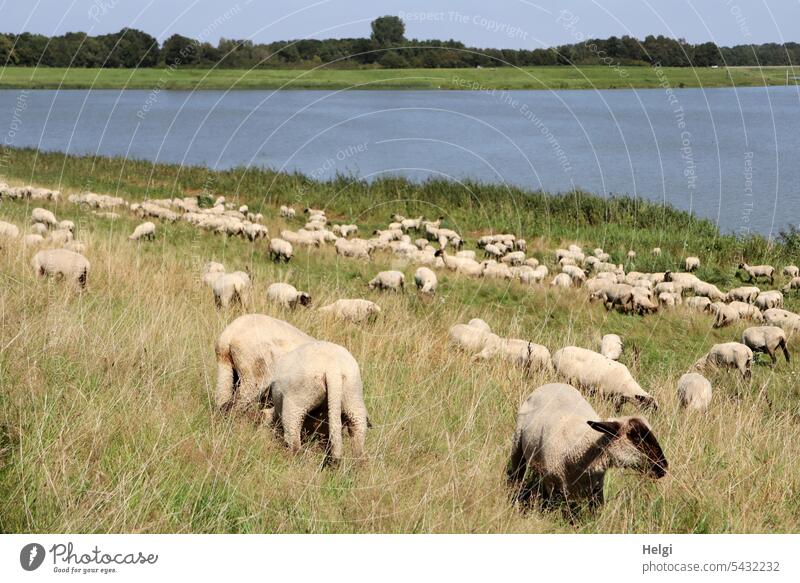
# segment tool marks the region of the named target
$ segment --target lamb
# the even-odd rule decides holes
[[[777,290],[772,290],[768,291],[762,292],[756,297],[755,306],[762,310],[765,310],[773,308],[782,308],[784,304],[783,294]]]
[[[767,309],[763,314],[764,316],[764,322],[768,325],[780,326],[790,337],[796,332],[800,332],[800,315],[794,313],[789,311],[777,308]]]
[[[716,367],[722,367],[737,368],[745,380],[749,380],[752,373],[753,352],[747,345],[736,342],[714,344],[707,354],[694,363],[693,368],[699,371],[704,370],[709,364]]]
[[[215,401],[217,408],[223,412],[232,411],[236,413],[254,414],[261,396],[265,392],[272,377],[275,364],[278,358],[300,346],[314,341],[314,339],[288,323],[262,314],[249,314],[237,318],[222,331],[216,342],[215,349],[217,364],[217,378]]]
[[[369,288],[374,290],[375,289],[386,291],[404,291],[405,277],[403,273],[398,271],[391,270],[389,271],[380,271],[368,284]]]
[[[293,247],[289,242],[281,238],[272,238],[270,241],[268,250],[271,261],[278,263],[282,260],[287,263],[293,258]]]
[[[546,507],[564,502],[574,512],[584,503],[593,509],[604,503],[604,480],[606,471],[613,468],[632,469],[657,479],[666,475],[668,463],[663,451],[647,421],[641,417],[624,417],[602,420],[577,389],[567,384],[553,383],[541,386],[531,393],[519,409],[507,472],[507,479],[520,502],[528,502],[533,495]],[[526,479],[529,468],[530,476]]]
[[[137,226],[132,234],[127,238],[130,240],[134,240],[134,241],[142,239],[151,240],[155,239],[155,230],[156,228],[154,223],[148,221]]]
[[[700,258],[693,256],[685,257],[684,266],[685,271],[690,272],[694,271],[700,267]]]
[[[61,277],[71,282],[80,289],[85,289],[90,269],[90,263],[84,256],[78,253],[64,249],[51,249],[37,252],[34,256],[32,262],[34,270],[39,277],[52,276]]]
[[[768,279],[770,283],[773,283],[774,277],[774,267],[768,265],[750,266],[747,263],[743,262],[738,265],[738,269],[746,272],[748,276],[748,281],[756,281],[760,276]]]
[[[766,353],[772,360],[773,364],[777,363],[776,352],[780,347],[783,352],[786,361],[790,362],[790,357],[787,345],[787,339],[786,334],[780,327],[774,326],[760,326],[746,328],[742,335],[742,343],[750,348],[754,352]]]
[[[340,299],[326,306],[319,308],[319,312],[330,314],[339,319],[347,320],[351,322],[358,323],[362,322],[378,314],[381,310],[378,305],[370,301],[362,299]]]
[[[328,459],[337,462],[341,460],[343,453],[342,430],[346,426],[353,439],[353,456],[359,458],[363,455],[366,433],[368,426],[368,416],[363,397],[363,386],[358,364],[350,353],[343,347],[329,342],[315,341],[300,346],[277,359],[273,376],[269,386],[269,397],[274,405],[273,423],[282,425],[285,444],[295,453],[299,451],[301,444],[301,433],[306,417],[316,409],[322,408],[328,429],[326,452]]]
[[[761,293],[759,287],[749,286],[742,286],[740,287],[734,288],[728,291],[726,299],[729,302],[734,300],[753,304],[760,293]]]
[[[651,254],[654,256],[660,256],[662,253],[662,251],[660,247],[655,247],[651,250]]]
[[[627,254],[627,259],[630,261],[634,261],[636,258],[636,251],[632,250],[629,250]]]
[[[241,306],[245,306],[249,304],[249,300],[251,284],[250,278],[247,273],[240,271],[223,274],[215,279],[211,285],[215,301],[217,308],[228,308],[233,304],[238,304]]]
[[[303,306],[311,306],[311,296],[306,292],[300,292],[292,285],[285,283],[273,283],[267,289],[267,299],[288,308],[293,309],[299,304]]]
[[[623,343],[621,337],[615,334],[605,334],[601,340],[601,346],[600,353],[611,360],[618,361],[622,354],[623,350]]]
[[[41,208],[36,208],[32,210],[31,216],[32,222],[37,223],[41,223],[54,228],[58,226],[58,222],[55,216],[51,211]]]
[[[699,373],[691,372],[681,376],[678,382],[677,389],[680,406],[689,410],[700,411],[705,411],[708,407],[711,401],[712,395],[712,387],[709,381]]]
[[[557,351],[553,356],[553,362],[558,373],[570,382],[576,383],[591,392],[596,392],[614,401],[618,409],[626,402],[634,401],[643,406],[657,409],[658,405],[654,397],[642,389],[638,383],[634,380],[626,366],[591,350],[570,346]]]
[[[793,278],[800,276],[800,268],[794,265],[786,265],[783,270],[783,274],[788,277]]]
[[[474,358],[478,360],[488,360],[500,358],[521,367],[527,371],[537,370],[552,371],[553,367],[549,350],[544,346],[523,340],[502,338],[494,334],[489,334],[483,348]]]
[[[422,294],[427,294],[434,295],[438,284],[437,276],[432,270],[426,267],[420,267],[415,271],[414,278],[416,286]]]

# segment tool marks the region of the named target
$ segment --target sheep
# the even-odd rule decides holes
[[[698,371],[702,371],[709,365],[717,367],[722,367],[737,368],[745,380],[750,380],[752,373],[753,352],[747,345],[736,342],[714,344],[707,354],[694,363],[693,368]]]
[[[211,286],[217,308],[228,308],[234,303],[244,307],[249,304],[249,299],[251,284],[250,278],[248,274],[241,271],[223,274],[218,277],[212,282]]]
[[[51,276],[60,277],[70,281],[81,290],[86,287],[91,264],[83,255],[66,249],[51,249],[37,252],[34,256],[32,262],[34,270],[39,277]]]
[[[487,332],[491,332],[491,328],[487,322],[480,318],[473,318],[468,322],[468,326],[470,326]]]
[[[450,270],[464,275],[475,276],[482,276],[484,269],[484,265],[471,259],[457,257],[448,255],[443,249],[438,249],[433,256],[441,258],[446,268]]]
[[[45,239],[40,234],[32,233],[24,236],[23,241],[23,245],[26,247],[35,247],[41,245],[45,243]]]
[[[758,287],[750,286],[743,286],[735,288],[728,291],[727,296],[725,301],[729,302],[734,300],[753,304],[758,296],[761,292]]]
[[[280,216],[286,219],[294,219],[296,215],[296,211],[292,208],[285,205],[280,205]]]
[[[415,219],[407,219],[405,218],[399,221],[401,225],[401,229],[405,232],[412,230],[416,231],[420,230],[423,217],[421,216]]]
[[[586,274],[583,270],[576,266],[567,265],[562,267],[562,272],[570,276],[574,285],[579,286],[584,284],[586,280]]]
[[[55,216],[51,211],[42,208],[34,208],[31,214],[31,218],[33,223],[41,223],[54,228],[58,226],[58,222]]]
[[[246,237],[251,241],[255,241],[261,238],[267,238],[269,233],[268,234],[268,230],[265,226],[255,223],[249,223],[245,225],[243,231]]]
[[[673,294],[681,296],[683,291],[683,286],[675,282],[668,282],[660,282],[654,285],[653,288],[656,294],[667,293]],[[652,280],[646,279],[651,285],[653,285]]]
[[[63,220],[58,223],[57,228],[61,230],[67,230],[74,233],[76,227],[73,221],[69,220]]]
[[[553,356],[553,362],[558,373],[570,382],[576,383],[591,392],[596,392],[614,401],[618,409],[627,401],[634,401],[642,406],[657,409],[658,405],[655,398],[645,391],[641,387],[634,379],[625,365],[610,359],[597,352],[582,348],[571,346],[558,350]]]
[[[551,286],[561,287],[565,288],[569,288],[573,286],[573,281],[571,277],[566,273],[558,273],[551,282]]]
[[[789,311],[777,308],[772,308],[763,312],[764,320],[765,324],[769,325],[780,326],[790,337],[796,332],[800,332],[800,315],[794,313]]]
[[[707,297],[713,301],[717,301],[722,302],[727,298],[726,294],[722,293],[717,286],[709,283],[698,280],[692,284],[692,289],[695,295]]]
[[[775,326],[758,326],[745,329],[742,334],[742,343],[750,348],[754,353],[759,352],[767,354],[772,360],[774,365],[777,361],[775,354],[777,349],[781,349],[787,362],[791,361],[787,345],[787,339],[786,334],[782,328]]]
[[[271,238],[268,249],[270,259],[276,263],[279,263],[282,259],[286,264],[293,258],[293,247],[289,242],[281,238]]]
[[[699,373],[691,372],[681,376],[678,382],[677,389],[680,406],[687,409],[695,411],[705,411],[708,407],[711,401],[712,395],[712,387],[709,381]]]
[[[336,241],[334,245],[337,255],[350,258],[362,259],[369,261],[372,248],[366,241],[357,239],[349,240],[343,238]]]
[[[375,316],[381,312],[381,308],[376,304],[368,300],[360,299],[341,299],[320,308],[317,311],[327,314],[333,315],[335,318],[349,321],[355,323],[359,323],[367,320]]]
[[[273,283],[267,289],[267,299],[288,308],[294,309],[299,304],[303,306],[311,306],[311,296],[306,292],[300,292],[292,285],[285,283]]]
[[[654,256],[660,256],[662,253],[662,251],[660,247],[654,247],[653,249],[652,247],[651,254]]]
[[[262,314],[248,314],[237,318],[222,331],[215,344],[215,351],[217,363],[217,381],[215,393],[215,403],[220,412],[254,413],[260,398],[267,388],[277,359],[301,345],[315,341],[312,337],[304,333],[288,323]]]
[[[795,278],[800,276],[800,268],[794,265],[788,265],[784,267],[783,272],[784,275],[790,278]]]
[[[434,295],[438,284],[437,276],[432,270],[426,267],[420,267],[415,271],[414,278],[416,286],[421,293],[426,294]]]
[[[84,254],[87,248],[86,244],[82,242],[73,240],[65,244],[63,248],[77,253]]]
[[[152,240],[155,238],[155,224],[148,221],[137,226],[132,234],[127,238],[130,240],[136,241],[141,239]]]
[[[40,223],[34,223],[31,227],[31,233],[41,235],[42,237],[46,237],[48,233],[48,228],[46,224]]]
[[[359,458],[363,455],[366,433],[368,426],[368,416],[363,397],[363,386],[358,364],[350,353],[344,347],[328,342],[317,341],[304,344],[276,359],[273,375],[269,385],[269,399],[274,406],[270,422],[282,426],[285,444],[295,453],[299,451],[301,444],[301,433],[306,417],[320,407],[327,426],[326,460],[340,461],[343,454],[342,429],[346,426],[353,439],[353,456]]]
[[[684,265],[684,269],[686,272],[690,272],[694,271],[700,267],[700,259],[694,256],[690,256],[685,258]]]
[[[743,262],[738,265],[738,269],[747,273],[748,277],[748,281],[755,282],[760,277],[766,277],[770,283],[773,283],[774,277],[774,267],[766,265],[751,266],[744,262]]]
[[[519,502],[528,502],[533,495],[546,507],[565,502],[573,512],[585,503],[592,509],[604,504],[604,480],[606,471],[613,468],[634,469],[641,473],[657,479],[663,477],[668,469],[668,462],[648,422],[643,417],[624,417],[602,420],[577,389],[567,384],[554,383],[541,386],[532,392],[519,408],[506,477]]]
[[[516,250],[524,253],[527,252],[527,244],[526,240],[522,239],[515,239],[513,243],[513,248]]]
[[[0,220],[0,238],[15,239],[19,237],[20,231],[16,225]]]
[[[639,315],[651,314],[657,312],[659,306],[653,300],[649,293],[639,288],[633,288],[631,296],[631,304],[629,308],[627,308],[623,305],[617,306],[624,311],[628,310]]]
[[[308,233],[304,234],[288,230],[284,230],[280,232],[280,238],[287,241],[294,246],[294,245],[305,246],[314,246],[318,247],[321,245],[321,241],[315,238],[311,237]]]
[[[500,338],[490,332],[488,325],[480,319],[481,324],[477,323],[473,326],[472,321],[468,324],[456,324],[449,329],[448,335],[450,344],[467,352],[473,354],[478,354],[483,350],[491,337]]]
[[[743,302],[735,301],[728,304],[729,307],[737,311],[739,319],[750,319],[757,322],[763,322],[763,314],[756,306]]]
[[[484,278],[495,279],[513,279],[514,275],[508,265],[502,263],[498,263],[493,260],[482,262],[483,268],[482,274]]]
[[[709,310],[715,315],[715,319],[713,325],[714,328],[721,328],[733,324],[739,320],[739,312],[734,308],[721,302],[714,302],[709,306]]]
[[[712,302],[709,298],[702,296],[694,296],[687,298],[685,303],[689,307],[696,310],[703,311],[709,311]]]
[[[618,361],[623,351],[623,343],[621,337],[615,334],[607,334],[602,337],[600,353],[611,360]]]
[[[403,273],[398,271],[391,270],[389,271],[381,271],[371,280],[368,283],[369,288],[373,290],[377,289],[385,291],[404,291],[405,277]]]
[[[670,307],[674,307],[682,303],[682,299],[681,295],[671,292],[661,292],[658,296],[659,305]]]
[[[616,307],[624,311],[633,310],[633,304],[634,288],[626,284],[620,284],[608,283],[590,295],[590,300],[598,299],[602,300],[607,310],[610,310]]]
[[[50,243],[54,245],[61,246],[65,245],[73,240],[73,235],[71,231],[67,230],[56,229],[50,233],[48,238]]]
[[[208,262],[203,269],[202,282],[210,287],[212,286],[213,282],[221,276],[225,274],[225,267],[221,263],[215,262]]]
[[[771,290],[769,291],[762,292],[755,298],[755,306],[762,310],[765,310],[773,308],[782,308],[784,303],[783,294],[777,290]]]
[[[800,289],[800,277],[793,277],[782,289],[783,293],[791,292],[789,291]]]
[[[521,367],[527,371],[537,370],[552,371],[553,367],[549,350],[544,346],[524,340],[516,339],[502,338],[494,334],[489,334],[483,348],[473,359],[478,360],[488,360],[499,358]]]
[[[502,257],[501,261],[509,265],[515,266],[520,265],[524,262],[525,258],[524,252],[520,251],[515,251],[510,253],[509,253]]]
[[[627,253],[627,259],[630,261],[634,261],[636,258],[636,251],[632,250],[629,250]]]

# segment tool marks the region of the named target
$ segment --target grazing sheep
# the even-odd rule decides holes
[[[369,288],[387,291],[404,291],[405,277],[402,272],[390,270],[391,271],[380,271],[368,284]]]
[[[633,288],[632,292],[630,312],[640,315],[651,314],[657,312],[658,308],[658,304],[654,303],[651,295],[644,290],[637,288]],[[626,310],[625,306],[621,304],[620,308],[624,311]]]
[[[326,306],[319,308],[319,312],[330,314],[339,319],[347,320],[356,323],[362,322],[378,314],[381,310],[378,305],[370,301],[362,299],[340,299]]]
[[[747,345],[736,342],[714,344],[707,354],[694,363],[693,368],[697,370],[704,370],[709,364],[716,367],[722,367],[737,368],[745,380],[750,379],[752,372],[753,352]]]
[[[366,241],[358,239],[349,240],[342,238],[336,241],[334,245],[337,255],[350,258],[362,259],[369,261],[372,248]]]
[[[223,412],[231,410],[238,413],[253,413],[273,374],[273,369],[277,359],[301,345],[315,340],[286,322],[260,314],[248,314],[238,318],[226,327],[218,337],[215,347],[217,363],[217,381],[215,397],[216,406]]]
[[[602,420],[577,389],[567,384],[554,383],[540,386],[528,396],[519,409],[507,472],[508,483],[515,489],[518,501],[527,502],[533,494],[546,508],[565,501],[573,512],[586,502],[591,510],[604,503],[604,479],[606,471],[613,468],[632,469],[655,478],[663,478],[668,468],[668,462],[647,421],[640,417],[622,417]]]
[[[280,213],[281,217],[288,219],[294,219],[296,215],[295,209],[288,207],[284,205],[280,205]]]
[[[480,318],[473,318],[468,322],[468,326],[474,327],[487,332],[491,332],[491,328],[487,322]]]
[[[552,281],[551,286],[567,288],[571,288],[573,284],[573,280],[567,273],[563,273],[563,272],[556,275]]]
[[[286,445],[294,452],[298,452],[301,445],[301,432],[307,416],[322,406],[328,430],[326,453],[334,462],[341,460],[343,453],[342,430],[346,426],[353,439],[353,453],[356,458],[362,457],[368,423],[368,417],[363,397],[363,385],[358,364],[350,353],[343,347],[329,342],[315,341],[300,346],[276,360],[273,374],[269,387],[269,398],[274,405],[272,423],[281,424]]]
[[[71,231],[67,230],[56,229],[56,230],[50,232],[49,237],[49,242],[54,245],[64,246],[68,243],[73,240],[73,235]]]
[[[156,228],[154,223],[148,221],[137,226],[132,234],[127,238],[130,240],[141,240],[139,239],[153,240],[155,237],[155,230]]]
[[[759,293],[755,300],[755,306],[761,310],[765,310],[773,308],[782,308],[784,304],[783,294],[777,290],[772,290]]]
[[[246,237],[251,241],[255,241],[259,239],[268,237],[268,229],[264,226],[260,224],[254,223],[245,224],[243,231]]]
[[[32,210],[31,216],[32,222],[37,223],[41,223],[54,228],[58,227],[58,222],[55,216],[51,211],[41,208],[36,208]]]
[[[480,360],[502,359],[523,368],[527,371],[537,370],[552,371],[553,367],[549,350],[544,346],[519,339],[502,338],[494,334],[489,334],[483,348],[474,358]]]
[[[630,262],[631,261],[635,260],[637,255],[635,250],[629,250],[627,253],[627,258]]]
[[[623,343],[621,337],[615,334],[607,334],[602,337],[600,353],[611,360],[618,361],[622,354],[623,350]]]
[[[671,307],[682,304],[682,295],[672,292],[661,292],[658,296],[659,304],[664,306]]]
[[[223,274],[218,277],[212,282],[211,286],[217,308],[228,308],[234,303],[244,307],[249,304],[249,300],[251,284],[250,278],[248,274],[241,271]]]
[[[445,268],[463,275],[474,276],[482,276],[484,269],[484,265],[472,259],[458,257],[449,255],[442,249],[438,249],[433,256],[442,258]]]
[[[67,230],[74,233],[75,229],[75,225],[73,221],[69,220],[63,220],[58,223],[57,228],[61,230]]]
[[[509,265],[515,266],[523,264],[525,260],[525,256],[524,252],[520,251],[515,251],[510,253],[509,253],[502,257],[501,261]]]
[[[748,281],[754,282],[760,277],[767,278],[770,283],[772,283],[774,279],[774,267],[767,265],[751,266],[743,262],[738,265],[738,269],[746,272],[748,276]]]
[[[46,237],[48,233],[48,229],[46,224],[41,223],[34,223],[31,227],[31,232],[35,234],[41,235],[42,237]]]
[[[794,290],[800,289],[800,277],[793,277],[782,289],[784,293]]]
[[[450,328],[448,333],[450,344],[467,352],[473,354],[478,354],[483,350],[491,337],[500,338],[493,334],[486,323],[480,320],[481,324],[477,322],[468,324],[456,324]]]
[[[286,264],[290,261],[293,255],[293,246],[287,241],[280,238],[271,238],[269,245],[269,255],[272,261],[277,263],[283,260]]]
[[[695,411],[705,411],[708,407],[711,401],[712,395],[712,387],[709,381],[703,376],[698,373],[690,372],[681,376],[678,382],[677,389],[680,406]]]
[[[689,307],[696,310],[703,311],[709,311],[712,302],[709,298],[702,296],[694,296],[687,298],[685,303]]]
[[[800,276],[800,268],[794,265],[786,265],[783,270],[783,274],[788,277],[793,278]]]
[[[597,299],[602,300],[606,309],[610,310],[616,307],[623,311],[628,311],[633,309],[634,290],[632,286],[625,284],[608,283],[590,294],[590,301]]]
[[[800,315],[794,313],[783,309],[773,308],[763,312],[764,322],[768,325],[773,325],[782,328],[790,337],[796,332],[800,332]]]
[[[82,289],[86,287],[90,266],[89,261],[79,253],[64,249],[51,249],[37,252],[33,257],[32,264],[37,275],[41,277],[49,276],[62,277]]]
[[[776,352],[780,347],[783,352],[786,361],[790,362],[790,357],[787,346],[787,338],[785,333],[782,328],[775,326],[759,326],[746,328],[742,335],[742,343],[749,347],[754,353],[759,352],[767,354],[772,360],[773,364],[777,363]]]
[[[690,272],[694,271],[700,267],[700,258],[693,256],[685,257],[684,268],[685,272]]]
[[[729,307],[737,311],[739,319],[749,319],[758,322],[763,322],[763,314],[756,306],[743,302],[735,301],[728,304]]]
[[[420,292],[431,295],[435,294],[438,283],[436,274],[430,269],[426,267],[419,267],[415,272],[414,277],[415,283]]]
[[[0,221],[0,238],[5,238],[14,239],[18,238],[20,233],[19,229],[16,225],[4,221]]]
[[[591,392],[596,392],[603,396],[613,400],[619,409],[625,401],[634,401],[645,407],[657,408],[657,403],[654,397],[645,391],[641,387],[633,378],[625,365],[610,359],[599,353],[587,349],[571,346],[557,351],[553,356],[553,362],[558,373],[571,382],[583,387]]]
[[[651,250],[651,254],[655,256],[660,256],[662,253],[662,251],[660,247],[655,247]]]
[[[44,244],[45,240],[43,236],[35,233],[25,235],[23,239],[23,245],[26,247],[35,247]]]
[[[695,295],[707,297],[713,301],[723,302],[727,298],[726,294],[722,293],[717,286],[709,283],[698,280],[692,284],[692,289]]]
[[[311,306],[311,296],[306,292],[300,292],[292,285],[285,283],[273,283],[267,289],[267,298],[272,302],[277,303],[285,307],[293,309],[299,304],[303,306]]]
[[[71,241],[66,243],[63,248],[77,253],[84,254],[86,251],[87,247],[85,243],[78,241]]]
[[[750,286],[743,286],[729,290],[725,301],[739,301],[753,304],[761,291],[758,287]]]
[[[213,262],[208,262],[203,269],[202,282],[208,286],[212,286],[213,282],[221,276],[225,274],[225,267],[221,263]]]
[[[719,328],[731,325],[739,320],[739,312],[734,308],[721,302],[714,302],[709,306],[709,310],[715,315],[715,319],[713,325],[714,328]]]

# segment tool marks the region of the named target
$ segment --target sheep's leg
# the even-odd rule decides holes
[[[368,415],[363,403],[356,405],[345,400],[343,403],[343,412],[348,421],[348,430],[352,440],[353,456],[359,458],[363,456],[365,447],[366,432],[368,427]]]
[[[332,374],[326,373],[324,380],[326,388],[328,407],[328,426],[329,428],[327,452],[330,458],[334,461],[340,461],[343,451],[342,428],[342,376],[339,372]]]
[[[785,339],[782,338],[779,345],[782,348],[784,356],[785,356],[786,362],[790,362],[790,357]]]
[[[525,457],[520,437],[518,434],[515,434],[510,459],[507,468],[507,479],[509,484],[513,486],[518,486],[523,480],[525,476],[527,468],[527,461]]]
[[[281,415],[285,442],[292,453],[296,453],[300,451],[301,445],[301,433],[306,411],[289,401],[284,400]]]
[[[260,377],[252,368],[240,371],[240,385],[233,406],[233,410],[238,414],[253,413],[261,395]]]
[[[229,353],[218,356],[217,363],[217,382],[215,394],[215,401],[217,408],[224,412],[230,409],[234,395],[234,369]]]

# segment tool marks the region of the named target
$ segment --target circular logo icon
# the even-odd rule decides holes
[[[29,543],[23,547],[20,553],[20,563],[23,569],[27,571],[33,571],[40,567],[45,558],[45,550],[43,546],[37,543]]]

